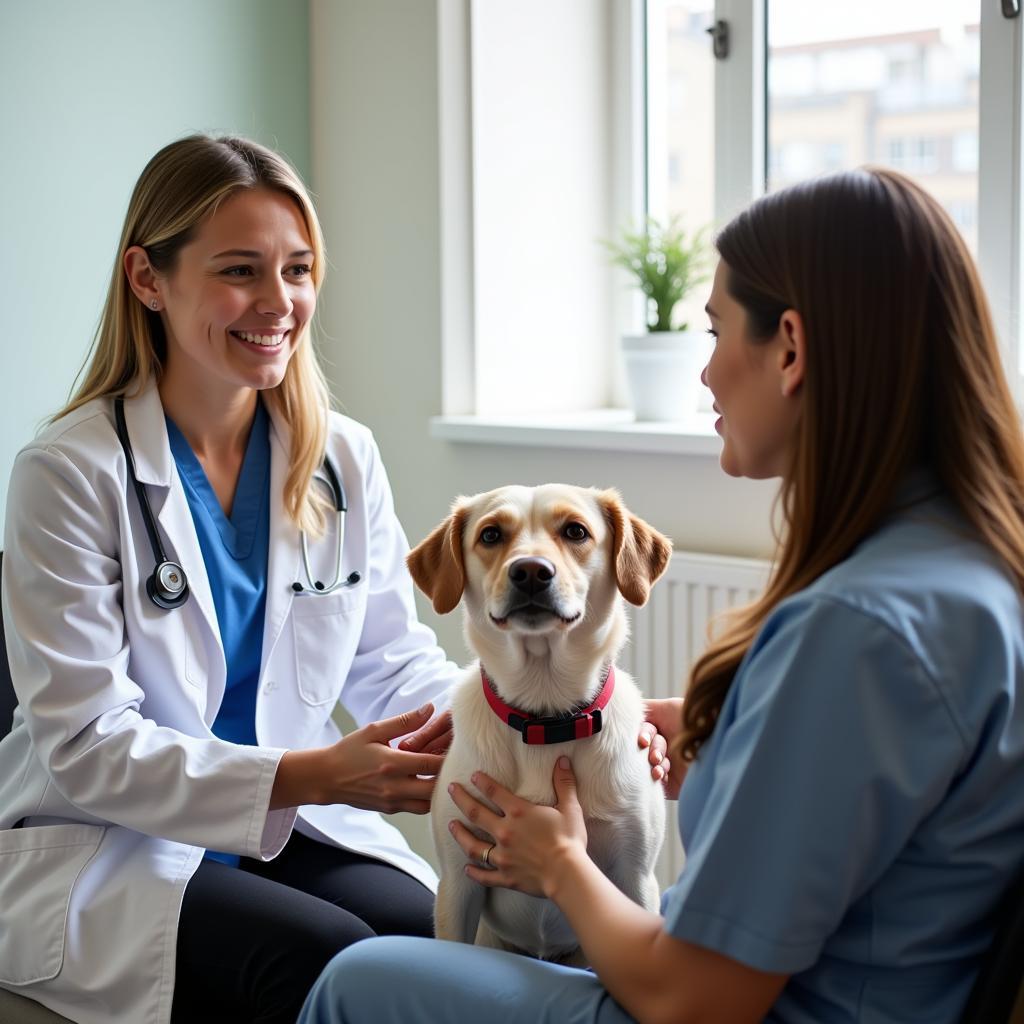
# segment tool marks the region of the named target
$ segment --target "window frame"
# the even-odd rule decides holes
[[[981,57],[979,90],[978,261],[982,278],[991,302],[994,321],[1018,404],[1024,396],[1022,381],[1024,348],[1020,340],[1021,264],[1021,177],[1022,107],[1021,40],[1024,17],[1004,18],[999,0],[982,0],[980,28]]]

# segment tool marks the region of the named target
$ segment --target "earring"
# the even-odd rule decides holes
[[[151,301],[151,307],[154,311],[159,309],[159,305],[158,301],[155,299]]]

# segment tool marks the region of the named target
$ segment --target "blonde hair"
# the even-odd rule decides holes
[[[180,250],[226,198],[244,189],[266,188],[289,196],[299,207],[309,233],[314,254],[311,277],[318,293],[326,267],[322,234],[313,205],[298,174],[280,155],[250,140],[232,137],[215,138],[197,134],[171,143],[156,154],[143,170],[131,197],[100,322],[77,387],[67,405],[52,418],[58,419],[95,398],[136,395],[152,380],[160,378],[166,358],[166,339],[160,315],[149,309],[131,292],[123,266],[124,253],[133,245],[144,248],[154,269],[161,274],[173,273]],[[308,323],[302,331],[282,382],[263,396],[290,428],[289,470],[284,485],[284,503],[289,516],[299,528],[318,534],[324,529],[326,504],[322,495],[312,486],[313,474],[325,455],[329,390],[316,358]]]
[[[913,467],[927,467],[983,541],[1000,556],[1020,588],[1024,591],[1024,446],[1017,411],[1006,380],[989,308],[973,259],[951,220],[935,199],[908,178],[887,169],[867,168],[811,181],[762,198],[733,220],[717,239],[730,295],[745,308],[750,345],[773,338],[784,310],[797,309],[804,322],[807,350],[801,416],[779,499],[783,525],[776,567],[764,595],[724,619],[722,631],[692,668],[677,751],[690,761],[711,733],[739,665],[765,621],[778,604],[848,556],[890,510],[898,484]]]

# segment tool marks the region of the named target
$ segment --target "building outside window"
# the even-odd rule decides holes
[[[951,213],[955,205],[969,245],[976,251],[977,216],[961,216],[966,206],[977,201],[980,41],[979,26],[980,0],[900,4],[902,21],[890,0],[864,0],[837,18],[834,7],[809,0],[769,0],[766,7],[766,190],[777,189],[814,175],[867,163],[888,165],[920,180]],[[715,65],[707,32],[716,16],[714,3],[704,0],[651,0],[665,35],[665,82],[648,81],[648,91],[667,88],[673,99],[664,122],[649,125],[650,132],[666,134],[668,150],[687,154],[688,173],[651,185],[652,194],[665,194],[667,210],[694,224],[710,221],[714,207],[714,146],[707,113],[713,102]],[[653,179],[665,175],[667,169],[652,162],[649,172]]]

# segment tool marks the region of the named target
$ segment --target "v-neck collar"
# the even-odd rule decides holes
[[[251,555],[261,514],[269,469],[269,421],[262,402],[258,402],[237,484],[230,517],[226,516],[202,466],[185,437],[169,415],[165,414],[170,448],[187,491],[201,503],[217,530],[225,547],[235,559],[243,559]]]

